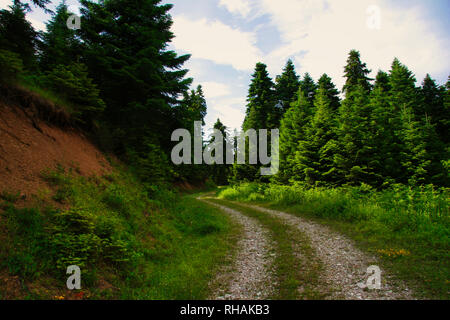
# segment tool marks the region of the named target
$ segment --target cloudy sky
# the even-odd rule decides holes
[[[176,36],[171,47],[181,54],[190,53],[192,57],[186,66],[194,80],[194,85],[203,84],[208,106],[207,129],[219,118],[231,129],[240,127],[244,118],[247,90],[255,64],[259,61],[267,64],[272,79],[280,73],[287,59],[292,58],[300,75],[309,72],[316,80],[326,72],[340,89],[343,84],[343,70],[348,52],[352,49],[360,50],[362,58],[374,74],[380,69],[388,71],[393,58],[397,57],[416,74],[419,83],[427,72],[440,83],[444,83],[450,73],[450,0],[397,0],[393,1],[379,0],[162,0],[174,4],[171,14],[174,20],[173,31]],[[35,27],[41,29],[45,27],[43,22],[49,17],[37,10],[27,16]],[[4,8],[13,1],[0,0],[0,6]],[[76,4],[77,0],[68,0],[67,4]]]

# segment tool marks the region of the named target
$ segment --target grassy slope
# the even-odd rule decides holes
[[[137,182],[133,175],[122,168],[116,167],[112,175],[101,177],[85,178],[60,169],[42,174],[49,184],[49,189],[40,191],[26,209],[21,206],[17,195],[3,193],[0,198],[0,226],[4,238],[0,243],[0,275],[6,275],[11,279],[19,279],[20,285],[14,290],[0,284],[0,298],[5,299],[25,298],[40,299],[112,298],[117,299],[205,299],[209,293],[209,283],[222,263],[226,263],[240,230],[224,215],[196,200],[193,195],[179,195],[168,191],[152,189],[152,194],[147,194],[145,188]],[[73,264],[81,266],[82,287],[81,292],[70,292],[66,288],[66,266]]]
[[[448,210],[448,197],[445,191],[441,193],[430,190],[411,190],[404,188],[378,193],[372,191],[357,189],[346,191],[337,189],[331,190],[307,190],[297,187],[264,186],[255,184],[249,184],[238,187],[225,189],[219,193],[219,197],[230,200],[247,201],[289,212],[295,215],[306,217],[328,225],[352,238],[359,247],[378,256],[386,268],[408,282],[411,287],[415,288],[418,298],[449,299],[450,257],[450,232]]]

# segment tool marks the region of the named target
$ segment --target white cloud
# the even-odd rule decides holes
[[[194,57],[209,60],[219,64],[231,65],[237,70],[251,70],[261,55],[260,51],[256,46],[256,35],[250,32],[244,32],[238,29],[235,29],[217,20],[211,21],[204,19],[194,21],[189,19],[182,15],[173,17],[174,23],[172,29],[176,36],[173,42],[173,46],[178,49],[191,53]]]
[[[208,113],[205,120],[206,128],[212,128],[218,117],[224,125],[227,126],[230,132],[233,132],[234,128],[240,130],[242,124],[245,116],[245,114],[242,110],[242,105],[235,107],[226,103],[225,101],[221,101],[213,104],[208,104]]]
[[[219,5],[224,7],[230,12],[234,14],[238,14],[245,18],[246,17],[247,17],[251,10],[251,7],[249,1],[245,0],[220,0]]]
[[[13,4],[13,1],[11,0],[0,0],[0,9],[6,9]]]
[[[40,31],[46,31],[46,27],[45,23],[34,18],[29,16],[27,16],[27,19],[31,24],[35,30]]]
[[[228,95],[231,93],[229,86],[225,84],[216,82],[202,82],[201,84],[203,88],[204,93],[207,100]]]
[[[301,67],[300,72],[310,72],[316,80],[322,73],[328,73],[340,89],[343,84],[343,69],[348,53],[352,48],[361,51],[362,59],[375,74],[379,68],[388,71],[395,56],[403,62],[417,75],[417,79],[421,81],[426,73],[437,74],[450,70],[450,56],[448,39],[440,37],[435,31],[430,30],[429,22],[424,19],[423,8],[416,7],[394,8],[385,1],[381,0],[377,3],[381,10],[381,30],[372,30],[367,27],[368,14],[366,9],[376,1],[372,0],[331,0],[327,2],[322,0],[262,0],[260,10],[270,15],[271,22],[280,32],[284,45],[273,50],[264,60],[268,65],[271,73],[279,72],[288,57],[294,57],[296,62]]]

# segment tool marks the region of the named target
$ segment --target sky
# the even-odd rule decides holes
[[[244,119],[247,93],[256,62],[265,63],[273,80],[281,72],[287,60],[292,59],[299,74],[310,73],[316,81],[324,73],[328,74],[339,89],[344,85],[343,70],[349,52],[353,49],[359,50],[362,59],[372,71],[374,77],[379,69],[388,71],[394,58],[398,58],[414,73],[419,85],[428,72],[440,84],[445,83],[450,73],[450,0],[263,0],[165,0],[161,2],[175,5],[170,12],[174,22],[172,30],[176,36],[169,48],[181,54],[189,53],[193,56],[184,66],[191,71],[187,74],[194,79],[193,88],[199,84],[203,86],[208,106],[206,129],[211,128],[218,117],[231,130],[240,128]],[[38,9],[26,16],[37,29],[43,30],[48,16]],[[12,0],[0,0],[0,8],[6,8]],[[76,6],[77,0],[66,0],[67,4]]]

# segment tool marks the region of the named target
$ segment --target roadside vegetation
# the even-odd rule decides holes
[[[18,276],[21,280],[21,287],[16,296],[10,296],[7,286],[0,286],[0,299],[26,298],[37,299],[71,298],[170,299],[206,299],[209,293],[209,282],[214,276],[217,268],[224,263],[234,243],[236,230],[226,216],[195,200],[194,195],[181,195],[175,192],[157,188],[147,189],[129,172],[118,166],[112,174],[101,177],[86,178],[60,167],[55,170],[43,172],[43,178],[49,183],[49,189],[43,190],[25,207],[20,204],[20,194],[2,193],[0,197],[0,219],[2,223],[2,240],[0,246],[0,270],[4,270],[11,277]],[[70,265],[77,265],[81,268],[82,290],[76,290],[76,296],[66,289],[66,268]]]
[[[389,189],[377,192],[368,186],[330,189],[322,188],[307,188],[300,186],[286,186],[249,183],[223,189],[218,192],[218,197],[222,199],[257,203],[289,212],[293,214],[306,217],[328,224],[354,239],[358,245],[381,258],[384,263],[412,286],[419,289],[418,294],[426,298],[448,299],[450,286],[449,282],[450,266],[449,262],[450,236],[449,201],[448,189],[438,189],[431,186],[417,187],[416,188],[396,185]]]

